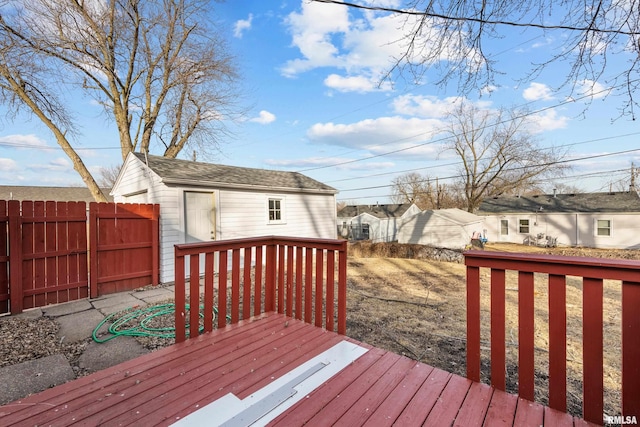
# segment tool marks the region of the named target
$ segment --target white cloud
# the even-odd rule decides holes
[[[363,163],[361,162],[347,163],[355,159],[340,157],[309,157],[311,158],[295,159],[269,159],[265,160],[265,163],[271,166],[298,169],[338,165],[334,168],[344,170],[356,170],[387,169],[395,166],[395,162],[369,162]]]
[[[20,170],[20,168],[17,162],[12,159],[6,158],[0,158],[0,169],[4,172],[14,172]]]
[[[528,88],[523,91],[523,97],[528,101],[546,100],[550,100],[554,99],[552,91],[550,87],[542,83],[532,82]]]
[[[610,94],[612,89],[606,87],[600,83],[589,79],[586,79],[578,83],[580,96],[587,96],[591,97],[595,99],[603,98]]]
[[[74,172],[70,162],[65,158],[59,157],[57,158],[51,159],[45,164],[30,164],[27,168],[33,171],[64,172]],[[53,177],[47,177],[50,179]]]
[[[559,116],[556,110],[546,110],[546,111],[529,116],[527,122],[527,129],[532,133],[539,133],[559,129],[566,128],[570,119],[565,116]]]
[[[242,38],[244,32],[247,30],[251,29],[252,24],[253,16],[254,15],[250,14],[246,20],[239,20],[235,23],[234,30],[234,37],[238,38]]]
[[[25,135],[17,134],[0,137],[0,145],[7,147],[14,147],[18,149],[43,148],[48,148],[47,143],[36,135],[34,134],[27,134]]]
[[[273,122],[276,120],[276,116],[272,113],[269,112],[265,110],[261,110],[263,111],[260,111],[259,116],[251,119],[249,121],[258,123],[263,124],[268,124]]]
[[[442,127],[442,121],[435,119],[405,118],[397,116],[363,120],[350,124],[318,123],[312,126],[307,133],[308,138],[314,143],[332,145],[366,150],[373,154],[387,153],[391,151],[400,151],[393,156],[411,156],[420,155],[435,156],[440,146],[429,144],[419,145],[426,142],[439,132]],[[417,145],[421,146],[414,148],[409,148]]]
[[[391,84],[387,82],[383,82],[379,88],[379,82],[373,79],[363,76],[357,76],[345,77],[335,74],[330,74],[324,81],[325,86],[340,92],[355,92],[364,93],[377,90],[388,91],[392,90]]]
[[[461,104],[465,99],[461,97],[449,97],[442,99],[432,96],[413,95],[407,94],[395,98],[392,103],[395,112],[406,115],[424,117],[439,118],[443,118],[455,108]]]
[[[412,27],[411,22],[405,21],[420,18],[373,12],[356,13],[351,9],[337,4],[324,4],[302,0],[299,12],[291,12],[284,22],[292,36],[292,45],[298,49],[301,56],[286,62],[281,69],[283,75],[289,77],[320,67],[334,67],[345,71],[344,83],[335,78],[324,80],[329,84],[346,83],[339,86],[341,91],[355,90],[361,92],[368,87],[373,90],[375,86],[353,85],[355,77],[362,77],[361,83],[367,80],[380,82],[392,63],[394,58],[398,58],[405,53],[405,47],[401,42],[408,28]],[[472,60],[477,56],[470,49],[456,44],[456,38],[452,36],[450,45],[437,60],[468,58],[472,68],[479,65]],[[428,40],[431,29],[425,26],[422,30],[424,37]],[[424,55],[418,48],[414,55]],[[389,5],[397,2],[387,1]]]

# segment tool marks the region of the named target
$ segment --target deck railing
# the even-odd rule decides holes
[[[467,378],[480,382],[481,367],[481,303],[480,299],[481,267],[490,270],[490,341],[491,385],[505,391],[506,372],[505,345],[505,271],[518,271],[517,287],[518,295],[518,394],[525,399],[534,400],[534,343],[536,312],[534,305],[534,273],[548,274],[548,357],[549,361],[548,384],[549,407],[566,412],[567,392],[567,317],[566,292],[568,275],[582,278],[582,313],[583,419],[602,425],[603,419],[603,280],[612,279],[621,284],[621,386],[622,413],[613,415],[640,416],[640,262],[634,261],[476,251],[465,252],[465,263],[467,267]],[[620,306],[613,306],[608,310],[620,310]]]
[[[342,334],[346,334],[346,292],[347,242],[338,240],[268,236],[261,237],[175,245],[175,302],[176,342],[185,341],[187,324],[190,338],[213,329],[215,316],[219,328],[265,312],[275,311],[332,331]],[[230,305],[226,304],[230,290]],[[188,281],[188,302],[186,295]]]

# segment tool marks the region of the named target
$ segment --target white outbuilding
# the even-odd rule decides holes
[[[111,191],[114,201],[122,203],[154,203],[160,205],[160,278],[162,282],[174,281],[174,244],[273,235],[315,238],[336,238],[336,189],[299,173],[211,164],[135,153],[129,153]]]
[[[421,212],[406,219],[400,224],[398,232],[398,242],[408,244],[419,244],[451,249],[463,249],[468,245],[474,232],[483,233],[483,218],[459,209],[454,208],[450,209],[426,210]]]

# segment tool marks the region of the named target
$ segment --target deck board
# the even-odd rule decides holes
[[[113,367],[0,407],[0,425],[47,425],[170,425],[224,396],[232,395],[240,401],[262,390],[269,390],[269,384],[344,340],[365,348],[366,352],[272,420],[269,425],[277,426],[318,425],[380,426],[449,425],[471,426],[490,425],[586,425],[583,421],[543,406],[395,354],[275,313],[268,313],[148,354]]]

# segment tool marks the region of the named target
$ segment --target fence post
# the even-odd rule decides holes
[[[21,220],[21,213],[20,202],[12,199],[8,204],[9,232],[9,264],[10,268],[9,279],[10,309],[10,314],[20,314],[23,310],[22,268],[22,243]]]
[[[89,225],[88,223],[89,245],[89,290],[91,298],[97,298],[99,294],[98,293],[98,253],[97,249],[98,241],[98,225],[97,221],[99,204],[95,202],[91,202],[89,205]]]
[[[160,206],[159,204],[153,204],[153,211],[151,220],[152,232],[152,285],[158,285],[160,282],[160,273],[159,269],[160,265],[160,252],[159,245],[160,247],[159,236],[159,228]]]

